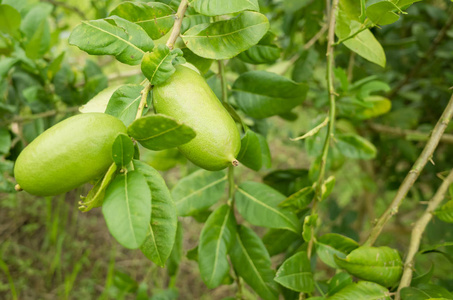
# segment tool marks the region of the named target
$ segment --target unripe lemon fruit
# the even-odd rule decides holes
[[[21,189],[38,196],[48,196],[61,194],[71,190],[103,174],[113,162],[112,157],[112,145],[118,133],[126,133],[126,127],[118,118],[102,113],[87,113],[71,117],[55,125],[44,132],[29,144],[20,154],[16,161],[14,169],[15,178]]]
[[[231,164],[236,165],[237,163],[236,157],[240,149],[240,134],[234,121],[201,75],[190,68],[178,65],[174,74],[165,82],[153,88],[153,102],[156,112],[162,114],[172,117],[181,122],[191,127],[196,133],[196,137],[189,142],[183,145],[178,147],[183,155],[195,164],[205,169],[214,171],[223,169]]]

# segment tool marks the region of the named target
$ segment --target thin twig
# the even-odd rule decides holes
[[[83,12],[78,8],[75,6],[73,6],[62,1],[50,0],[44,0],[42,1],[47,2],[53,4],[54,6],[58,6],[63,8],[74,12],[80,16],[82,18],[80,19],[86,20],[87,18],[84,12]]]
[[[147,83],[141,92],[141,98],[138,109],[137,110],[136,119],[140,118],[142,115],[147,102],[148,95],[152,87],[151,83]]]
[[[335,104],[335,94],[333,73],[334,63],[334,47],[336,15],[336,11],[338,7],[339,0],[333,0],[329,16],[328,42],[326,54],[327,58],[327,64],[326,77],[329,95],[329,123],[323,149],[319,171],[319,176],[316,187],[314,200],[312,208],[312,214],[316,213],[317,205],[322,199],[322,187],[324,180],[326,164],[328,156],[329,148],[331,139],[334,133],[336,109]],[[313,233],[308,245],[307,252],[308,257],[311,257],[315,237]]]
[[[42,113],[34,114],[27,116],[17,116],[9,120],[0,123],[0,125],[4,126],[5,125],[15,123],[24,123],[38,119],[49,117],[61,114],[73,113],[78,111],[79,107],[69,107],[69,108],[62,110],[50,110]]]
[[[374,123],[370,123],[369,126],[372,130],[376,132],[403,137],[407,138],[408,140],[419,141],[427,141],[429,138],[429,133],[413,130],[409,130],[398,128],[388,126],[380,124]],[[439,142],[453,143],[453,134],[443,134]]]
[[[394,97],[401,89],[403,87],[416,75],[429,59],[430,59],[447,35],[448,30],[453,26],[453,7],[449,12],[450,17],[445,24],[441,29],[428,50],[418,61],[412,68],[409,73],[407,73],[406,77],[395,86],[388,94],[389,99]]]
[[[398,209],[423,169],[432,156],[440,141],[443,134],[453,115],[453,94],[446,108],[437,123],[424,149],[416,161],[399,188],[392,202],[385,212],[382,215],[372,229],[370,235],[363,245],[368,246],[372,246],[381,232],[383,228],[390,218],[398,212]]]
[[[451,170],[448,176],[443,182],[433,197],[429,202],[427,207],[424,213],[417,221],[414,225],[412,231],[410,243],[406,259],[405,261],[403,274],[396,295],[395,300],[400,300],[400,291],[404,288],[410,286],[413,274],[414,260],[416,254],[419,249],[420,243],[424,232],[428,224],[433,216],[432,214],[442,202],[449,187],[453,182],[453,170]]]
[[[188,4],[188,0],[182,0],[178,8],[177,12],[175,16],[175,25],[174,23],[173,29],[169,38],[166,44],[170,49],[173,49],[175,43],[180,34],[180,32],[184,15],[186,11]]]

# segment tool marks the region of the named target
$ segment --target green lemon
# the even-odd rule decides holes
[[[181,122],[193,128],[196,133],[196,137],[189,142],[179,147],[179,149],[183,155],[195,164],[207,170],[220,170],[232,164],[237,165],[236,157],[240,149],[241,142],[239,132],[234,121],[205,81],[203,77],[191,69],[180,65],[178,65],[174,74],[163,84],[155,86],[153,90],[153,101],[156,112],[172,117]]]
[[[48,196],[61,194],[71,190],[103,174],[113,162],[111,152],[112,145],[118,133],[126,133],[126,127],[118,118],[102,113],[88,113],[74,116],[67,119],[46,130],[25,148],[18,157],[14,169],[15,178],[21,189],[38,196]]]

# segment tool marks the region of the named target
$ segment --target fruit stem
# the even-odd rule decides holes
[[[136,119],[139,119],[142,115],[147,102],[147,98],[150,91],[152,87],[151,83],[148,83],[141,92],[141,101],[140,101],[136,116]]]
[[[239,161],[236,159],[235,159],[231,162],[234,167],[237,167],[239,165]]]
[[[15,186],[15,190],[18,192],[23,191],[23,190],[19,184],[16,184]]]

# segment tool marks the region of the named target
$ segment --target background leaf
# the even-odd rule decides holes
[[[209,16],[214,16],[230,14],[235,13],[246,10],[259,11],[259,5],[257,0],[192,0],[189,5],[194,8],[198,13]]]
[[[435,215],[441,220],[448,223],[453,223],[453,200],[450,200],[435,211],[432,213]]]
[[[203,170],[199,170],[180,180],[174,187],[171,192],[176,205],[179,216],[188,216],[205,209],[217,202],[223,196],[225,189],[227,177],[223,171],[217,172],[212,172]]]
[[[185,144],[194,138],[196,134],[194,130],[188,126],[177,121],[170,117],[162,115],[152,115],[148,116],[142,117],[133,122],[128,128],[128,134],[140,143],[143,147],[153,150],[160,150],[172,148]]]
[[[335,257],[344,258],[348,254],[355,249],[359,247],[359,244],[355,241],[349,238],[339,234],[333,233],[328,233],[318,238],[315,243],[316,248],[316,252],[320,259],[326,264],[333,268],[339,268],[335,262]]]
[[[102,208],[103,214],[110,232],[120,244],[129,249],[135,249],[140,247],[146,238],[151,217],[151,194],[146,181],[143,175],[136,171],[118,175],[109,186],[106,191],[105,198]]]
[[[11,35],[17,34],[16,33],[20,26],[21,22],[21,16],[20,14],[17,10],[12,7],[8,5],[4,4],[0,5],[0,31]]]
[[[295,214],[289,210],[278,207],[279,203],[285,199],[285,196],[267,185],[256,182],[243,182],[237,189],[235,195],[237,211],[249,222],[254,225],[267,227],[270,228],[278,228],[290,230],[297,233],[300,233],[300,223]]]
[[[367,140],[360,136],[353,134],[335,134],[336,143],[337,141],[336,146],[338,149],[344,156],[355,159],[371,159],[376,157],[377,150],[374,145]]]
[[[163,267],[169,257],[175,242],[177,226],[177,218],[176,207],[173,201],[170,193],[162,176],[154,169],[145,163],[135,159],[133,162],[135,170],[139,172],[144,176],[152,194],[151,220],[149,224],[148,232],[144,242],[140,248],[144,255],[159,266]]]
[[[207,24],[196,25],[188,30],[181,36],[184,42],[189,49],[196,54],[202,57],[213,59],[228,59],[233,57],[245,50],[258,43],[260,40],[269,29],[269,23],[266,17],[260,13],[247,11],[241,13],[233,19]]]
[[[251,117],[259,119],[281,114],[289,111],[304,101],[309,87],[305,84],[297,83],[277,74],[263,71],[252,71],[243,74],[235,81],[232,89],[237,104],[241,110]]]
[[[225,277],[228,273],[230,266],[227,257],[227,253],[234,241],[236,233],[236,222],[231,207],[225,204],[211,213],[204,226],[200,236],[200,240],[198,250],[199,261],[198,262],[201,276],[206,285],[210,288],[214,288],[220,285]]]
[[[271,263],[269,255],[261,240],[252,229],[242,226],[240,226],[237,231],[235,242],[230,253],[230,258],[235,269],[240,276],[265,300],[278,300],[278,293],[277,286],[273,279],[274,277],[274,273],[271,268]]]

